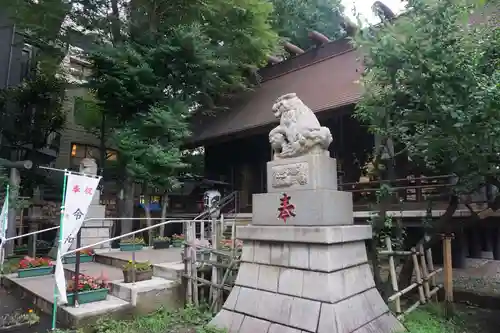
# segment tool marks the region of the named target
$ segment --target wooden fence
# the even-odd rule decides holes
[[[386,249],[379,252],[380,256],[388,256],[389,266],[389,277],[394,294],[388,298],[388,302],[394,306],[394,310],[398,319],[401,319],[421,305],[429,302],[433,299],[437,300],[437,293],[443,286],[436,283],[436,275],[442,271],[442,268],[435,269],[433,263],[432,253],[431,249],[424,250],[422,245],[417,249],[412,247],[411,251],[401,251],[393,250],[391,239],[388,236],[385,240],[386,245]],[[398,285],[397,272],[396,268],[395,257],[408,257],[409,255],[413,261],[415,279],[410,285],[401,290]],[[418,300],[411,305],[405,310],[402,309],[401,300],[402,296],[406,295],[415,290],[416,288],[418,292]]]
[[[235,220],[225,222],[223,217],[220,219],[215,219],[210,223],[210,227],[206,228],[205,223],[193,221],[186,225],[185,236],[185,244],[183,258],[185,265],[185,269],[184,276],[187,282],[186,289],[186,302],[198,305],[201,303],[209,304],[212,311],[219,311],[222,307],[224,301],[224,297],[231,291],[239,268],[239,261],[241,254],[241,246],[235,238]],[[231,232],[229,238],[225,230],[230,228]],[[208,236],[207,231],[211,232]]]

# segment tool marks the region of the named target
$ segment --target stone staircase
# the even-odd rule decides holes
[[[161,307],[176,308],[184,305],[184,293],[181,281],[184,266],[181,261],[180,250],[173,248],[161,250],[145,249],[136,252],[136,261],[140,262],[149,260],[153,266],[153,279],[132,283],[124,283],[121,267],[132,258],[132,252],[119,252],[113,251],[97,253],[94,257],[94,262],[80,263],[80,270],[81,274],[98,277],[104,274],[109,282],[109,294],[105,301],[82,304],[77,307],[69,306],[61,306],[57,308],[58,327],[81,327],[93,323],[101,316],[120,317],[138,313],[143,314],[153,312]],[[27,299],[37,308],[44,313],[52,314],[55,281],[53,275],[28,278],[18,278],[17,274],[5,275],[2,281],[4,287],[14,292],[20,297]],[[71,279],[75,273],[75,264],[68,264],[64,266],[66,279]]]

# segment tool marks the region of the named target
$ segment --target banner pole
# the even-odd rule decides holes
[[[5,239],[7,234],[6,235],[6,231],[8,224],[8,218],[9,196],[10,186],[8,183],[6,186],[6,193],[5,197],[4,206],[7,205],[6,208],[6,215],[4,216],[2,221],[0,221],[2,224],[2,229],[1,227],[2,234],[0,234],[0,237],[2,237],[0,247],[0,272],[2,276],[4,274],[4,270],[5,252],[6,254],[5,247],[6,243]]]
[[[64,174],[62,194],[61,208],[60,219],[59,238],[58,243],[58,257],[61,250],[62,245],[63,229],[63,224],[65,208],[66,185],[67,183],[67,170],[64,170]],[[57,284],[55,284],[54,289],[54,299],[52,319],[52,330],[54,331],[56,328],[57,304],[57,298],[58,294],[57,289]]]

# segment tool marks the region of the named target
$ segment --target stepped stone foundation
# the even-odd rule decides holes
[[[369,225],[353,225],[353,207],[351,193],[337,191],[336,162],[325,152],[269,161],[267,168],[268,182],[268,193],[253,195],[253,220],[251,225],[238,227],[236,236],[244,242],[240,269],[233,289],[221,310],[211,322],[215,326],[226,329],[231,333],[397,333],[407,331],[392,314],[376,289],[372,273],[367,261],[365,241],[373,236]],[[285,222],[279,210],[283,197],[289,205],[285,211],[288,215]]]

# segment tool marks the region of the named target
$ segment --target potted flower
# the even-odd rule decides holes
[[[120,250],[123,251],[134,251],[143,249],[143,248],[145,244],[144,239],[140,237],[138,237],[134,238],[122,239],[120,243]]]
[[[235,240],[234,245],[233,242],[231,239],[225,239],[220,241],[220,249],[222,250],[229,251],[235,248],[237,251],[242,249],[243,243],[241,240]]]
[[[16,311],[11,314],[7,314],[0,317],[0,332],[26,332],[28,327],[38,323],[40,319],[39,317],[33,310],[29,309],[29,310],[25,312],[21,311]]]
[[[102,274],[100,277],[96,278],[82,274],[78,277],[78,285],[76,282],[76,276],[67,282],[67,296],[68,304],[73,305],[75,304],[75,292],[78,291],[78,303],[82,304],[106,300],[109,291],[108,287],[108,283]]]
[[[53,264],[50,258],[32,258],[26,256],[19,262],[18,267],[18,278],[33,277],[47,275],[52,274],[53,270]]]
[[[153,267],[149,261],[143,262],[132,262],[130,259],[127,264],[124,265],[122,269],[125,283],[129,283],[143,281],[152,279],[153,273]],[[135,275],[135,282],[134,279],[134,273]]]
[[[159,236],[159,237],[154,238],[153,243],[153,248],[156,249],[165,249],[169,248],[171,243],[171,239],[168,237],[163,237]]]
[[[88,262],[92,262],[95,254],[94,250],[90,248],[88,248],[80,251],[80,262],[83,263]],[[63,259],[65,264],[72,264],[76,263],[76,254],[72,254],[74,255],[65,256]]]
[[[183,243],[185,239],[184,234],[174,234],[172,237],[172,243],[173,247],[182,247]]]

